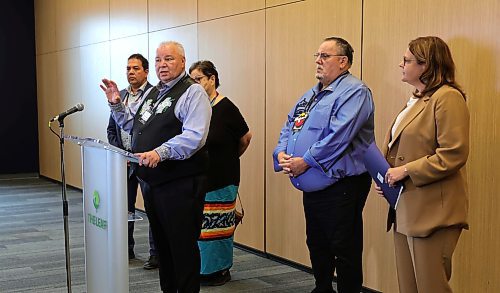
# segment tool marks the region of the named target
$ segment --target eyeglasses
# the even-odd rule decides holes
[[[346,57],[346,55],[336,54],[319,53],[316,53],[312,55],[315,57],[316,60],[318,57],[323,61],[331,57]]]
[[[202,76],[192,77],[192,78],[196,83],[200,83],[202,79],[206,77],[205,75],[200,75]]]
[[[415,59],[406,59],[406,57],[403,57],[403,66],[404,66],[414,61],[418,61]]]

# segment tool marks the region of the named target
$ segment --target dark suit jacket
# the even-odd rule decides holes
[[[107,130],[107,135],[108,141],[111,145],[124,149],[123,143],[121,138],[120,127],[116,123],[113,118],[111,114],[110,115]],[[127,91],[128,90],[124,89],[120,91],[120,97],[123,101],[127,93]],[[148,82],[147,81],[146,87],[145,85],[144,91],[146,91],[153,86]]]

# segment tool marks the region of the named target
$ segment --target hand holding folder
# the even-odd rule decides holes
[[[366,167],[371,176],[378,186],[382,188],[382,190],[387,201],[393,209],[396,209],[397,207],[400,196],[404,188],[402,182],[396,182],[395,186],[390,186],[385,180],[385,175],[387,171],[390,167],[388,163],[374,142],[367,148],[363,160]]]

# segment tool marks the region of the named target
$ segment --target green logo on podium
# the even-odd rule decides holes
[[[96,214],[98,209],[98,208],[100,204],[100,198],[99,194],[97,190],[96,189],[93,193],[93,204],[96,210]]]
[[[88,213],[88,222],[93,225],[99,228],[104,230],[107,229],[107,220],[101,218],[97,216],[90,213]],[[100,196],[98,191],[94,189],[93,196],[93,205],[97,214],[97,211],[100,205]]]

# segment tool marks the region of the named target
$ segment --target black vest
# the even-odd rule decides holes
[[[177,118],[174,113],[175,106],[182,94],[195,82],[187,76],[177,82],[164,96],[160,97],[158,87],[153,87],[148,95],[145,99],[135,115],[132,134],[132,152],[137,153],[150,151],[161,145],[175,136],[182,133],[182,123]],[[208,168],[208,153],[204,147],[199,150],[190,158],[183,160],[165,160],[161,162],[154,168],[134,165],[135,173],[140,179],[151,185],[156,185],[180,178],[205,173]],[[169,98],[171,105],[161,113],[154,113],[144,124],[138,120],[141,118],[141,111],[143,107],[152,107],[158,99],[162,99],[160,104]]]

